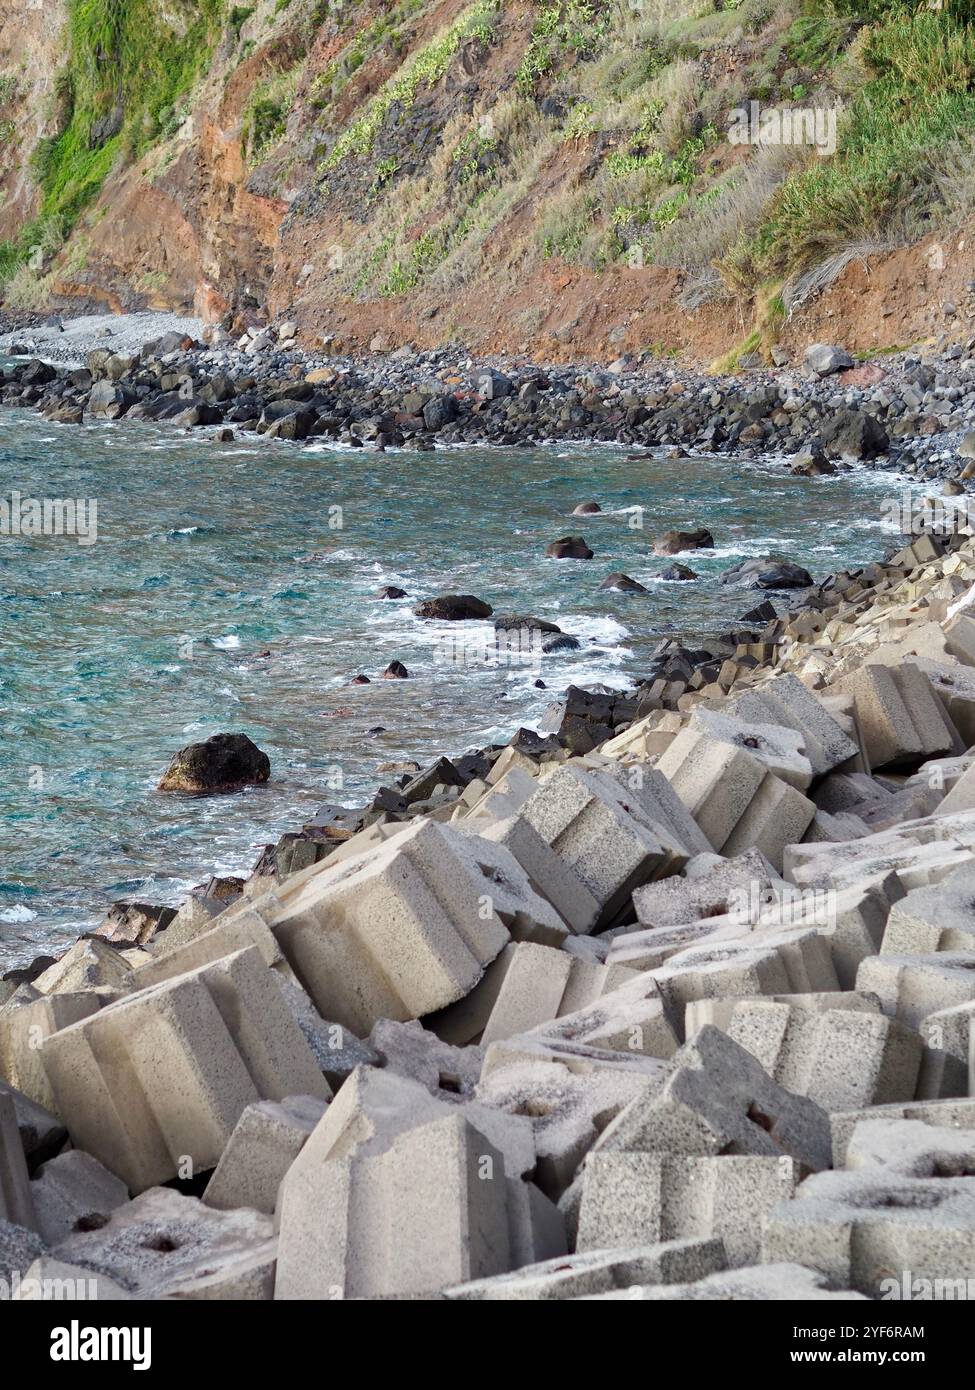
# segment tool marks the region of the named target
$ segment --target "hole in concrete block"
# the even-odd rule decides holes
[[[554,1108],[553,1104],[540,1097],[531,1097],[521,1102],[514,1110],[514,1114],[531,1118],[544,1118],[550,1114]]]
[[[167,1235],[160,1233],[150,1237],[143,1243],[143,1248],[155,1251],[161,1253],[171,1253],[175,1251],[179,1248],[178,1244]]]
[[[462,1089],[460,1077],[456,1074],[440,1072],[438,1078],[438,1085],[439,1089],[457,1094],[462,1094]]]
[[[930,1176],[935,1178],[975,1177],[975,1168],[971,1163],[959,1158],[945,1158],[935,1160]]]
[[[775,1120],[764,1112],[753,1102],[749,1107],[747,1113],[747,1118],[766,1132],[771,1134],[775,1126]]]
[[[91,1232],[99,1230],[108,1224],[109,1217],[101,1213],[86,1213],[79,1217],[74,1224],[74,1232]]]
[[[741,741],[742,746],[756,749],[761,747],[761,741],[758,737],[751,735],[747,735],[742,738]]]

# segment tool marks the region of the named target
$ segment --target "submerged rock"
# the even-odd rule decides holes
[[[712,534],[705,527],[690,531],[669,530],[654,541],[654,552],[659,555],[670,555],[689,550],[713,548],[715,543]]]
[[[446,595],[421,602],[413,610],[415,615],[422,618],[446,621],[460,621],[474,619],[486,619],[492,615],[493,609],[489,604],[471,595]]]
[[[601,590],[613,590],[634,593],[648,593],[646,587],[625,574],[618,572],[613,572],[599,586]]]
[[[545,553],[546,558],[586,560],[592,559],[594,554],[582,536],[567,536],[558,539],[547,546]]]

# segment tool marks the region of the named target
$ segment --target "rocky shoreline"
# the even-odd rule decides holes
[[[605,442],[640,449],[676,448],[747,457],[784,456],[798,472],[825,472],[857,462],[962,485],[975,450],[975,340],[945,345],[939,350],[891,355],[858,364],[840,346],[813,345],[798,364],[771,369],[757,363],[733,376],[716,376],[650,357],[625,357],[609,365],[544,366],[522,359],[473,357],[460,345],[422,353],[407,346],[355,360],[299,347],[296,323],[255,327],[233,342],[223,328],[206,328],[199,343],[182,324],[142,344],[137,315],[113,331],[105,320],[61,346],[60,320],[22,325],[0,338],[0,350],[25,358],[0,376],[0,405],[33,409],[61,424],[118,420],[166,422],[185,429],[215,429],[219,441],[247,431],[287,440],[319,439],[354,448],[411,448],[479,444],[525,448],[548,442]],[[157,328],[170,317],[151,316]]]
[[[125,902],[58,960],[42,959],[0,981],[0,1278],[77,1278],[111,1298],[850,1299],[891,1297],[889,1282],[975,1279],[975,616],[975,537],[960,526],[940,535],[927,531],[885,560],[796,590],[797,607],[781,615],[765,596],[706,649],[661,643],[642,684],[624,693],[569,687],[536,731],[426,767],[390,767],[388,784],[364,807],[323,806],[310,823],[266,849],[248,879],[210,879],[175,909]],[[82,373],[18,365],[1,390],[3,404],[38,408],[51,419],[142,418],[379,447],[578,438],[782,455],[807,472],[861,461],[965,485],[958,447],[975,419],[968,358],[893,368],[884,380],[901,405],[912,373],[935,372],[913,411],[946,426],[930,433],[839,374],[714,383],[707,400],[677,368],[598,370],[583,394],[578,373],[436,353],[348,365],[272,345],[252,353],[156,344],[127,364],[100,348]],[[227,734],[179,753],[166,778],[197,793],[267,779],[267,758],[247,740]],[[531,636],[537,619],[496,619]]]

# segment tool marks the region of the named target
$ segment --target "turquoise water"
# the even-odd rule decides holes
[[[0,962],[13,963],[66,944],[120,896],[172,900],[209,873],[244,870],[281,831],[298,827],[323,800],[356,804],[384,780],[376,766],[392,758],[462,752],[538,720],[550,697],[571,681],[627,685],[661,635],[715,633],[762,596],[718,586],[717,574],[744,556],[779,550],[819,574],[877,557],[884,540],[879,504],[895,487],[891,477],[863,472],[821,480],[793,479],[780,463],[754,466],[726,460],[632,461],[611,447],[368,453],[254,440],[225,445],[147,425],[53,426],[28,412],[0,412],[0,496],[96,498],[98,542],[85,548],[70,536],[0,538]],[[582,650],[542,658],[541,668],[484,664],[489,624],[455,625],[424,624],[410,613],[413,601],[444,592],[474,593],[496,608],[550,618],[581,639]],[[157,793],[154,787],[176,748],[222,730],[246,731],[272,758],[271,784],[227,797],[195,799]],[[716,535],[717,551],[680,557],[702,575],[695,584],[667,584],[654,578],[671,562],[651,555],[652,536],[668,528],[705,524]],[[545,544],[565,533],[583,533],[597,555],[592,562],[546,561]],[[650,587],[648,596],[598,591],[601,579],[619,568]],[[349,687],[357,671],[377,677],[393,658],[405,662],[413,679]],[[407,589],[409,600],[377,603],[373,594],[386,583]],[[593,497],[603,516],[568,519],[574,505]]]

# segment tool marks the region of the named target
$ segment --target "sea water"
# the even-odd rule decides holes
[[[385,762],[461,753],[537,723],[552,698],[570,682],[626,687],[644,672],[648,655],[663,636],[699,638],[722,631],[764,595],[720,584],[719,574],[746,557],[777,553],[803,564],[816,576],[876,559],[895,535],[883,526],[883,502],[899,485],[891,476],[862,469],[823,479],[793,477],[783,462],[633,457],[614,447],[559,444],[532,450],[476,448],[374,452],[246,438],[228,444],[146,423],[57,427],[28,411],[0,411],[0,497],[96,501],[97,539],[91,544],[74,535],[0,535],[0,966],[63,948],[119,898],[170,902],[210,874],[246,871],[281,831],[298,828],[324,802],[358,805],[395,774],[376,771]],[[271,758],[271,782],[230,795],[196,798],[157,792],[155,786],[176,749],[220,731],[246,732]],[[496,650],[492,623],[432,624],[412,615],[416,601],[445,593],[474,594],[504,612],[544,617],[579,639],[580,649],[552,654]],[[652,538],[670,528],[710,528],[716,549],[678,556],[700,576],[690,584],[659,579],[672,560],[653,555]],[[596,555],[590,562],[546,560],[545,545],[565,534],[582,534]],[[600,590],[601,580],[621,570],[648,587],[645,595]],[[378,679],[393,659],[409,668],[409,681]],[[604,509],[598,516],[570,517],[573,507],[592,498]],[[399,585],[409,598],[379,602],[383,585]],[[372,684],[349,685],[360,671]]]

